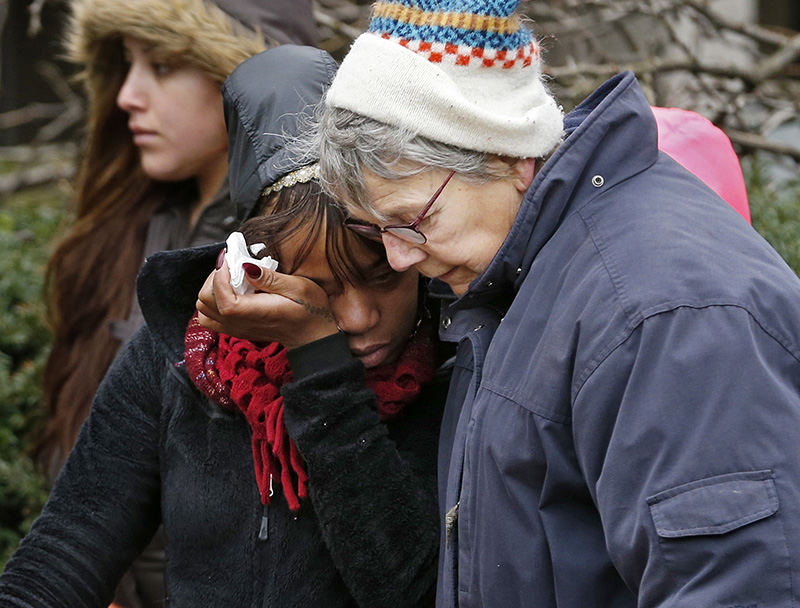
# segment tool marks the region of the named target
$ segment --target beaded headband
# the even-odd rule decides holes
[[[272,184],[264,188],[262,192],[262,196],[266,196],[270,194],[278,192],[284,188],[291,187],[298,183],[306,183],[319,178],[319,166],[317,162],[303,167],[297,170],[288,173]]]

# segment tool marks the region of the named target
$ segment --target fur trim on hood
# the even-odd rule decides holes
[[[66,36],[67,57],[83,68],[83,77],[90,88],[100,85],[95,77],[116,76],[116,58],[121,52],[112,48],[122,36],[129,36],[151,44],[166,58],[178,58],[203,70],[221,84],[237,65],[246,59],[280,42],[293,41],[304,43],[313,42],[314,30],[310,7],[305,12],[302,1],[291,11],[279,1],[267,3],[271,10],[254,11],[248,2],[238,3],[226,0],[225,11],[208,0],[75,0],[71,3],[72,13]],[[257,23],[248,22],[247,18],[258,19]]]

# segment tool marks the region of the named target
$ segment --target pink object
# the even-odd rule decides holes
[[[688,170],[697,176],[733,207],[746,221],[750,222],[750,212],[744,179],[738,158],[727,135],[707,119],[695,112],[678,108],[652,107],[658,126],[658,144],[659,148]]]

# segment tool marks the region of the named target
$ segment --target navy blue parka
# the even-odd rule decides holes
[[[568,137],[541,168],[525,196],[510,233],[487,269],[443,315],[440,336],[460,342],[440,440],[439,482],[442,537],[438,607],[680,608],[787,607],[800,603],[800,281],[777,254],[726,202],[657,148],[656,122],[633,74],[625,73],[611,79],[567,117]]]

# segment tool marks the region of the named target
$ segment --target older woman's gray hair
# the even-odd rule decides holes
[[[466,149],[438,142],[422,136],[406,128],[389,125],[348,110],[329,106],[322,101],[316,110],[314,122],[307,122],[303,138],[294,144],[299,154],[319,157],[320,180],[330,195],[346,204],[365,211],[382,220],[386,220],[369,205],[364,178],[364,169],[384,179],[397,180],[434,168],[456,172],[464,179],[480,182],[506,177],[505,165],[491,162],[499,157],[485,152]]]

